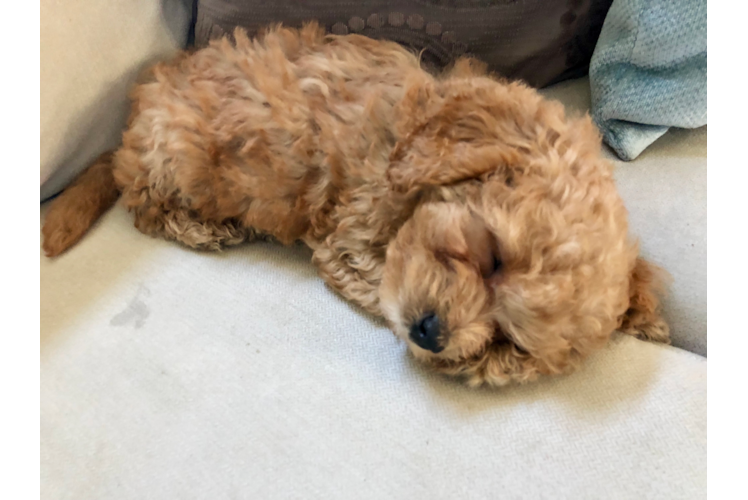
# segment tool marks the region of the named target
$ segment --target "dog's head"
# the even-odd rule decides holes
[[[380,293],[381,308],[396,334],[407,341],[415,357],[447,373],[464,375],[472,385],[487,382],[498,386],[511,380],[530,380],[540,374],[561,373],[606,341],[618,325],[629,304],[630,280],[638,249],[628,241],[627,214],[614,185],[609,165],[600,156],[600,139],[589,118],[567,120],[560,105],[543,100],[536,92],[518,84],[502,84],[480,76],[436,82],[410,90],[402,104],[413,107],[402,127],[401,140],[392,155],[389,176],[392,189],[419,197],[420,204],[389,245]]]

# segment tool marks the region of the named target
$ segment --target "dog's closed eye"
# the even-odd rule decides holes
[[[488,280],[500,273],[503,268],[503,262],[499,248],[499,243],[494,234],[490,231],[481,217],[472,213],[470,218],[463,222],[463,230],[470,260],[477,264],[478,269],[483,279]]]
[[[489,248],[485,257],[482,258],[480,268],[483,279],[486,280],[492,279],[501,273],[503,269],[503,262],[499,251],[494,248]]]
[[[484,278],[489,278],[502,270],[503,266],[503,263],[500,256],[499,256],[494,253],[492,263],[489,274],[484,274]]]

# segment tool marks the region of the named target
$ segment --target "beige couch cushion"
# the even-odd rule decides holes
[[[171,55],[185,46],[191,14],[190,0],[82,0],[74,2],[62,2],[55,0],[41,0],[41,100],[40,175],[42,200],[56,193],[100,153],[117,145],[129,109],[126,97],[127,91],[146,64]]]
[[[706,359],[686,351],[621,337],[572,376],[501,390],[473,390],[423,370],[405,356],[405,347],[384,327],[337,297],[320,281],[305,249],[255,243],[220,253],[200,253],[138,233],[123,207],[110,211],[81,243],[56,261],[41,257],[41,467],[42,499],[64,500],[283,498],[311,499],[390,498],[704,498],[706,483]]]

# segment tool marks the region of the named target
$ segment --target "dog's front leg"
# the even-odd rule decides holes
[[[324,243],[315,247],[312,260],[319,270],[320,274],[330,286],[346,299],[357,304],[365,310],[375,316],[382,316],[379,304],[378,290],[381,279],[382,262],[368,254],[354,255],[342,255]]]

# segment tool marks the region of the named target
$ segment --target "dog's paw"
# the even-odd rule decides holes
[[[641,340],[657,342],[666,344],[670,344],[670,332],[669,327],[665,321],[661,319],[659,319],[653,322],[642,322],[632,326],[622,328],[621,331],[626,334],[631,335]]]

